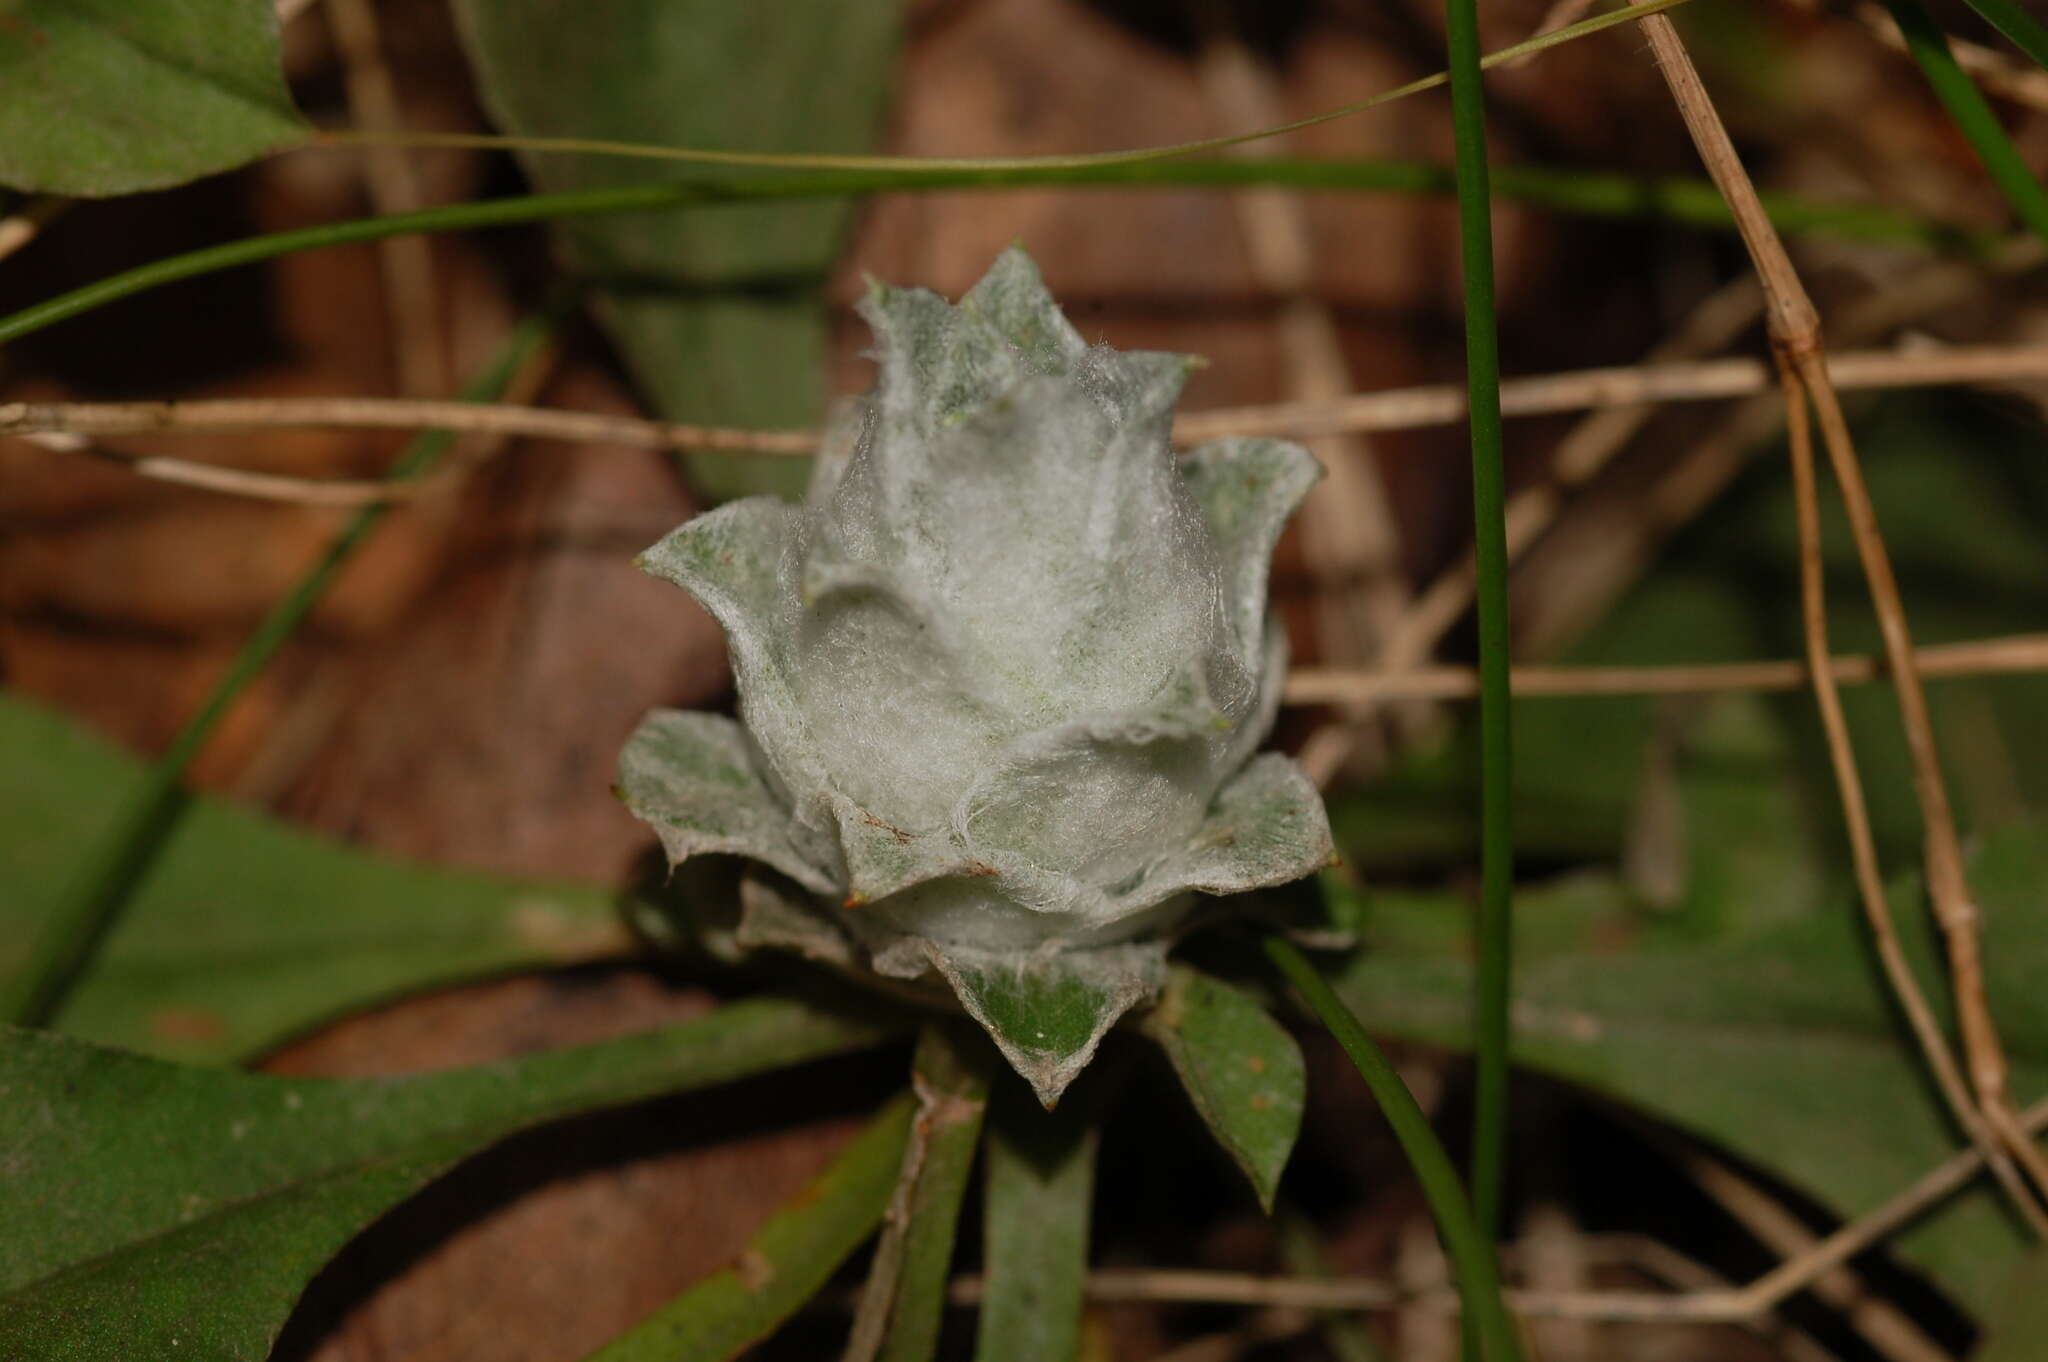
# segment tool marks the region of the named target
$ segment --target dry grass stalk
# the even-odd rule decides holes
[[[2020,1184],[2010,1165],[2016,1157],[2041,1189],[2048,1189],[2048,1162],[2018,1130],[2006,1082],[2007,1066],[1984,991],[1977,914],[1964,874],[1960,847],[1905,615],[1850,434],[1822,352],[1818,314],[1769,219],[1674,26],[1662,16],[1648,16],[1641,26],[1698,150],[1737,223],[1763,287],[1774,354],[1784,378],[1800,507],[1802,583],[1815,688],[1829,738],[1850,827],[1859,888],[1891,982],[1952,1107],[2029,1223],[2048,1236],[2048,1213]],[[1909,970],[1890,961],[1896,945],[1873,854],[1857,848],[1869,835],[1846,728],[1829,716],[1835,687],[1826,660],[1824,600],[1820,598],[1818,520],[1814,507],[1805,402],[1811,401],[1842,494],[1891,665],[1926,832],[1926,866],[1930,896],[1948,948],[1950,970],[1977,1107],[1959,1090],[1954,1060]]]
[[[1517,696],[1695,695],[1744,691],[1789,691],[1812,685],[1812,661],[1801,659],[1693,665],[1583,667],[1526,665],[1511,669],[1511,685]],[[1391,673],[1374,669],[1296,668],[1289,672],[1282,701],[1289,704],[1368,703],[1397,698],[1466,699],[1478,695],[1477,670],[1461,666],[1440,666]],[[1922,647],[1917,654],[1922,676],[1947,678],[2048,671],[2048,633]],[[1889,660],[1880,655],[1836,655],[1826,664],[1836,684],[1869,683],[1889,676]]]
[[[1526,591],[1519,631],[1529,651],[1538,655],[1555,651],[1603,616],[1623,589],[1640,575],[1662,539],[1697,516],[1728,485],[1756,447],[1782,429],[1783,410],[1774,379],[1769,390],[1738,405],[1620,514],[1595,506],[1566,520],[1523,574]],[[1922,317],[1982,295],[1986,282],[2028,272],[2048,262],[2048,244],[2029,233],[2012,239],[1979,266],[1942,261],[1921,266],[1845,307],[1832,330],[1839,340],[1862,345],[1877,340]],[[1838,389],[1853,387],[1843,366],[1855,356],[1836,353],[1829,361]]]
[[[1861,1277],[1847,1265],[1816,1276],[1810,1288],[1816,1297],[1841,1313],[1872,1348],[1892,1362],[1957,1362],[1890,1301],[1871,1295]],[[1818,1238],[1784,1206],[1722,1162],[1688,1150],[1679,1160],[1697,1186],[1769,1248],[1787,1259],[1811,1248]]]
[[[94,447],[92,437],[288,428],[449,429],[476,434],[665,449],[706,449],[766,456],[805,456],[817,445],[813,432],[730,429],[519,405],[409,399],[342,397],[154,402],[0,404],[0,434],[115,460],[141,476],[261,499],[345,507],[417,498],[447,484],[452,475],[413,484],[292,478]],[[1614,424],[1587,422],[1585,444],[1560,453],[1567,486],[1587,481],[1612,452],[1617,431],[1639,418],[1624,414],[1647,400],[1700,399],[1754,391],[1768,379],[1768,370],[1751,360],[1591,370],[1510,381],[1502,386],[1513,415],[1615,403]],[[1189,443],[1234,434],[1296,434],[1328,429],[1394,429],[1462,420],[1463,390],[1432,386],[1348,397],[1335,402],[1226,409],[1191,414],[1176,425],[1176,438]],[[1832,366],[1838,386],[1867,388],[2048,379],[2048,349],[1977,347],[1930,353],[1875,352],[1837,357]],[[1454,622],[1470,584],[1440,579],[1400,623],[1381,664],[1396,670],[1427,656],[1425,624]],[[1537,487],[1510,505],[1511,545],[1526,546],[1557,514],[1557,490]],[[1731,454],[1713,465],[1732,469],[1746,440],[1736,440]],[[1679,497],[1679,521],[1705,499]],[[1725,480],[1715,476],[1704,483],[1709,495]]]
[[[1985,1165],[1981,1149],[1967,1148],[1957,1151],[1882,1205],[1804,1248],[1743,1287],[1700,1287],[1676,1294],[1610,1290],[1509,1292],[1512,1309],[1531,1317],[1740,1325],[1759,1321],[1780,1304],[1887,1237],[1969,1183]],[[1101,1301],[1165,1301],[1322,1310],[1378,1311],[1402,1307],[1439,1312],[1456,1311],[1459,1299],[1441,1280],[1412,1284],[1377,1279],[1269,1276],[1198,1270],[1140,1269],[1093,1272],[1085,1282],[1089,1298]],[[2017,1117],[2020,1128],[2032,1135],[2048,1127],[2048,1101],[2041,1101]],[[949,1298],[968,1306],[979,1300],[978,1281],[956,1281]]]
[[[1596,410],[1567,434],[1557,447],[1547,479],[1515,493],[1505,507],[1509,561],[1519,559],[1556,519],[1572,492],[1590,483],[1645,425],[1657,408],[1649,398]],[[1678,332],[1654,349],[1639,373],[1685,370],[1698,374],[1733,374],[1730,365],[1700,366],[1671,363],[1726,346],[1754,319],[1762,297],[1753,281],[1745,279],[1708,297]],[[1381,664],[1394,673],[1412,668],[1424,661],[1471,603],[1476,585],[1476,567],[1469,550],[1457,564],[1443,572],[1426,590],[1389,636]]]

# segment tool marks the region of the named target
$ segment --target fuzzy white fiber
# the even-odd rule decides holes
[[[1329,858],[1329,832],[1314,789],[1284,757],[1250,758],[1271,724],[1286,648],[1265,607],[1267,565],[1284,521],[1320,472],[1304,449],[1275,441],[1224,441],[1177,460],[1167,441],[1173,407],[1189,366],[1184,357],[1087,346],[1048,296],[1028,255],[1011,249],[956,306],[927,291],[874,286],[861,309],[878,336],[878,388],[838,411],[804,507],[765,497],[734,503],[687,523],[646,553],[642,565],[692,593],[728,631],[744,729],[708,715],[652,714],[621,757],[621,786],[631,807],[659,830],[673,862],[712,851],[750,856],[811,892],[818,929],[859,943],[877,970],[942,976],[1048,1101],[1078,1071],[1115,1015],[1156,990],[1169,934],[1199,892],[1229,893],[1300,877]]]

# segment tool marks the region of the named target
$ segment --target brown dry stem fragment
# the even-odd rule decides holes
[[[1859,890],[1890,982],[1906,1012],[1946,1098],[2023,1216],[2041,1234],[2048,1237],[2048,1217],[2036,1195],[2048,1189],[2048,1163],[2018,1131],[2006,1086],[2006,1064],[1984,990],[1977,914],[1964,877],[1959,843],[1905,614],[1849,431],[1823,355],[1818,314],[1765,211],[1674,25],[1659,15],[1645,17],[1641,26],[1702,160],[1733,215],[1764,290],[1767,321],[1787,403],[1800,520],[1802,583],[1809,661],[1851,834]],[[1844,501],[1894,676],[1926,834],[1926,881],[1945,940],[1976,1103],[1963,1088],[1946,1040],[1899,953],[1873,852],[1860,845],[1870,837],[1846,727],[1841,723],[1825,641],[1825,603],[1821,593],[1817,514],[1806,403],[1811,400]],[[2037,1181],[2031,1193],[2013,1169],[2015,1155]]]

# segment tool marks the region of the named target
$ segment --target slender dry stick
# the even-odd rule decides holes
[[[1889,1301],[1871,1294],[1864,1280],[1846,1264],[1814,1278],[1810,1289],[1816,1297],[1845,1315],[1851,1324],[1875,1350],[1893,1362],[1956,1362],[1952,1355],[1931,1339],[1912,1319]],[[1783,1205],[1721,1161],[1689,1149],[1678,1154],[1679,1161],[1696,1185],[1771,1250],[1788,1259],[1812,1247],[1818,1237]]]
[[[1641,26],[1704,164],[1727,201],[1763,286],[1775,357],[1784,373],[1788,404],[1799,389],[1812,401],[1845,504],[1892,668],[1926,832],[1926,879],[1949,949],[1951,978],[1980,1113],[1954,1081],[1954,1060],[1908,968],[1885,967],[1951,1106],[2036,1232],[2048,1237],[2048,1213],[2018,1185],[2008,1160],[2016,1154],[2044,1189],[2048,1189],[2048,1164],[2025,1138],[2015,1140],[2004,1058],[1984,992],[1975,907],[1970,899],[1961,854],[1905,615],[1847,425],[1822,352],[1818,314],[1764,209],[1673,24],[1662,16],[1649,16]],[[1831,688],[1824,643],[1814,644],[1810,630],[1824,615],[1824,600],[1818,612],[1808,603],[1809,649],[1824,717]],[[1873,925],[1890,917],[1872,859],[1870,873],[1859,863],[1856,876]],[[1845,730],[1828,724],[1838,777],[1855,763]],[[1842,783],[1845,813],[1869,835],[1862,808]],[[1805,425],[1803,401],[1791,422],[1796,463]],[[2007,1145],[2003,1158],[1989,1142],[1996,1139]]]
[[[1507,505],[1508,550],[1511,560],[1519,558],[1555,520],[1570,493],[1590,482],[1656,412],[1652,399],[1600,408],[1579,423],[1559,444],[1547,479],[1516,492]],[[1403,671],[1426,659],[1472,601],[1477,566],[1469,552],[1432,582],[1390,633],[1379,663],[1389,671]],[[1736,372],[1729,364],[1683,366],[1669,363],[1729,344],[1755,317],[1762,298],[1754,282],[1747,278],[1712,295],[1675,335],[1652,351],[1651,361],[1666,361],[1661,370],[1671,372],[1687,366],[1698,377]],[[1766,377],[1760,365],[1739,361],[1761,381]],[[1636,370],[1645,377],[1660,370],[1654,362]],[[1509,408],[1511,382],[1503,385],[1504,410]]]
[[[1980,913],[1968,882],[1957,828],[1903,604],[1843,412],[1817,351],[1792,351],[1801,381],[1810,391],[1829,458],[1848,511],[1851,530],[1876,611],[1911,758],[1914,785],[1925,825],[1925,856],[1928,894],[1945,943],[1963,1046],[1983,1118],[2042,1191],[2048,1192],[2048,1159],[2018,1130],[2008,1082],[2008,1065],[1989,1004],[1983,972]],[[2048,1239],[2048,1215],[2037,1205],[2028,1219]]]
[[[1743,1324],[1755,1321],[1841,1265],[1880,1242],[1966,1185],[1985,1166],[1981,1150],[1967,1147],[1951,1155],[1880,1206],[1817,1241],[1744,1286],[1664,1295],[1630,1291],[1508,1291],[1508,1301],[1515,1311],[1526,1316],[1624,1321]],[[1421,1291],[1393,1282],[1372,1279],[1264,1276],[1199,1270],[1141,1269],[1092,1272],[1084,1285],[1089,1298],[1103,1301],[1136,1300],[1290,1307],[1314,1310],[1379,1310],[1414,1304],[1456,1311],[1457,1295],[1441,1287]],[[2020,1114],[2019,1126],[2033,1136],[2048,1126],[2048,1099]],[[977,1299],[976,1282],[956,1282],[951,1299],[969,1305]]]
[[[1558,666],[1526,664],[1511,669],[1511,685],[1519,697],[1678,695],[1799,690],[1812,684],[1811,661],[1786,659],[1732,663],[1638,666]],[[1468,699],[1479,693],[1476,669],[1460,666],[1439,666],[1390,673],[1373,669],[1311,667],[1291,669],[1287,677],[1282,702],[1293,705],[1363,703],[1395,698]],[[2048,634],[2033,634],[1923,647],[1917,652],[1922,676],[1947,678],[2048,671]],[[1867,684],[1890,674],[1883,655],[1835,655],[1827,664],[1836,684]]]
[[[83,403],[0,402],[0,436],[39,439],[63,449],[67,438],[294,428],[408,430],[437,428],[576,443],[604,443],[656,449],[703,449],[767,456],[806,456],[816,449],[815,431],[725,428],[552,408],[379,397],[313,397]],[[1523,416],[1755,395],[1775,385],[1770,366],[1750,358],[1730,358],[1595,368],[1505,380],[1501,387],[1503,415]],[[1190,445],[1233,436],[1311,437],[1330,433],[1425,428],[1463,421],[1466,395],[1461,385],[1435,384],[1350,395],[1335,399],[1210,409],[1180,416],[1172,431],[1177,444]],[[1908,351],[1876,350],[1836,354],[1827,363],[1837,389],[1868,390],[2048,380],[2048,346],[1981,346]],[[1574,464],[1573,483],[1591,475]]]
[[[430,239],[424,236],[397,236],[377,243],[401,389],[411,397],[437,396],[447,391],[448,378]],[[368,130],[393,133],[402,131],[403,121],[396,83],[383,54],[378,22],[371,0],[325,0],[325,12],[341,59],[347,101],[353,122]],[[365,147],[365,181],[373,207],[380,214],[410,213],[426,206],[415,163],[402,149],[384,144]]]
[[[1619,516],[1597,508],[1563,523],[1524,576],[1528,594],[1525,636],[1533,653],[1551,652],[1603,614],[1622,588],[1637,576],[1662,538],[1697,516],[1744,466],[1753,450],[1782,430],[1782,407],[1773,378],[1771,391],[1746,400],[1695,443]],[[1844,307],[1833,329],[1838,340],[1866,343],[1940,309],[1981,295],[1987,279],[2008,278],[2048,264],[2048,246],[2030,232],[2011,238],[1979,267],[1942,262],[1917,268]],[[1838,388],[1850,387],[1838,365],[1852,357],[1838,354],[1829,358]]]

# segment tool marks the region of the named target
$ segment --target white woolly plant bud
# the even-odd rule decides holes
[[[1159,991],[1167,948],[1199,894],[1228,894],[1296,879],[1328,861],[1332,845],[1319,796],[1287,757],[1252,754],[1270,727],[1285,666],[1285,639],[1265,606],[1269,558],[1286,518],[1320,473],[1300,446],[1264,440],[1225,440],[1177,460],[1168,442],[1171,412],[1191,362],[1181,356],[1087,346],[1048,296],[1028,255],[1011,249],[955,307],[928,291],[873,286],[861,309],[879,339],[877,389],[838,413],[803,507],[766,497],[735,502],[685,524],[643,555],[644,568],[687,589],[728,631],[742,720],[662,710],[649,715],[621,756],[621,791],[630,808],[658,831],[673,865],[705,853],[738,854],[773,870],[743,885],[739,944],[779,944],[900,979],[937,974],[1049,1104],[1080,1070],[1117,1016]]]

